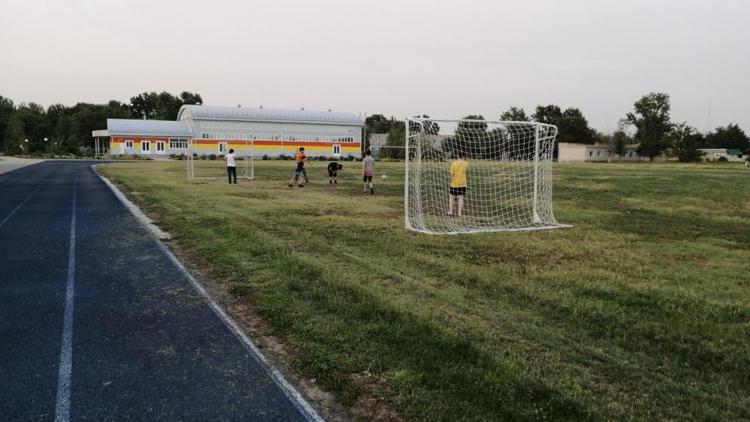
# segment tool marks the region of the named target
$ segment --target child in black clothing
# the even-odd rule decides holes
[[[337,184],[337,172],[343,169],[343,165],[339,164],[336,162],[331,162],[327,167],[329,178],[329,184]]]

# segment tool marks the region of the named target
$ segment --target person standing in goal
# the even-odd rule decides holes
[[[225,155],[223,159],[226,163],[229,184],[233,184],[231,183],[237,184],[236,161],[236,156],[233,149],[230,149],[228,154]]]
[[[366,193],[368,189],[368,182],[369,184],[369,190],[371,195],[374,194],[374,190],[372,181],[374,173],[375,160],[372,156],[369,148],[365,153],[365,157],[363,160],[363,166],[362,171],[364,192]]]
[[[464,198],[467,188],[467,181],[466,172],[468,167],[468,163],[465,159],[465,154],[461,153],[457,153],[457,159],[452,162],[449,169],[451,178],[449,186],[449,198],[447,215],[450,217],[456,215],[461,217],[463,213]],[[454,214],[453,210],[454,197],[457,201],[457,213]]]

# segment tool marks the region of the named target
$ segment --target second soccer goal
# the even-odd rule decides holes
[[[411,118],[406,121],[405,204],[405,224],[407,229],[432,234],[452,234],[481,232],[534,230],[570,227],[557,222],[553,213],[552,190],[552,167],[554,146],[557,130],[555,126],[531,122],[515,122],[472,120],[439,120],[424,118]]]

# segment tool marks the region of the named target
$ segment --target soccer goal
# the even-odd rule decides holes
[[[503,231],[523,231],[571,227],[557,222],[553,213],[552,192],[552,166],[554,145],[557,130],[555,126],[537,123],[475,120],[441,120],[422,118],[409,118],[406,123],[405,198],[405,225],[407,229],[430,234],[452,234]]]
[[[222,159],[224,154],[228,153],[230,148],[235,150],[237,179],[254,179],[254,142],[250,140],[234,140],[230,142],[218,142],[194,139],[189,141],[189,145],[187,157],[187,180],[227,179],[226,163]]]

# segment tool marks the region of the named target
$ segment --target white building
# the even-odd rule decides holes
[[[343,112],[294,110],[243,107],[223,107],[199,105],[182,105],[176,121],[125,119],[107,119],[107,129],[94,131],[92,135],[102,150],[114,155],[147,155],[152,156],[193,153],[198,155],[225,154],[231,147],[240,155],[267,156],[293,155],[300,147],[304,147],[308,156],[332,157],[360,156],[363,121],[357,114]]]
[[[746,160],[743,155],[742,151],[736,149],[714,148],[708,148],[704,149],[697,149],[703,154],[703,158],[708,161],[717,161],[723,157],[728,161],[741,162]]]
[[[604,144],[596,144],[558,143],[558,162],[565,163],[602,162],[619,161],[624,162],[649,161],[649,157],[639,156],[637,152],[638,144],[626,145],[624,154],[621,156],[611,151],[611,146]]]

